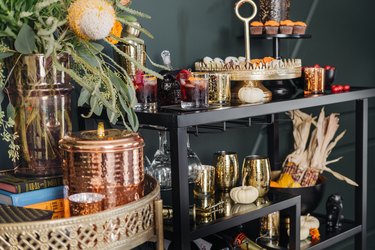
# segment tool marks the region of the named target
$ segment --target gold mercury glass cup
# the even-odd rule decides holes
[[[325,69],[323,68],[307,67],[304,69],[305,81],[305,85],[304,94],[307,95],[315,95],[322,94],[324,93],[325,85]]]
[[[101,194],[97,193],[76,193],[78,194],[71,195],[68,197],[70,205],[70,212],[71,216],[76,216],[87,215],[97,213],[103,210],[103,201],[105,196]]]
[[[259,193],[259,197],[263,197],[268,193],[270,185],[270,176],[271,172],[269,159],[265,156],[254,155],[250,155],[245,157],[242,168],[242,177],[247,173],[246,179],[245,181],[245,185],[254,187],[258,189]]]
[[[280,221],[280,213],[281,212],[277,211],[275,212],[267,215],[261,218],[260,223],[260,238],[267,240],[273,241],[277,241],[279,237]]]
[[[210,196],[214,194],[215,192],[215,169],[213,166],[207,165],[202,165],[201,169],[198,172],[197,178],[195,179],[193,192],[195,196],[199,197]]]
[[[236,186],[238,181],[239,175],[239,166],[237,154],[235,152],[219,151],[214,153],[213,166],[215,166],[215,180],[217,185],[220,190],[228,191],[232,188]]]
[[[209,104],[229,105],[231,101],[231,89],[230,74],[226,73],[210,73],[209,76]]]

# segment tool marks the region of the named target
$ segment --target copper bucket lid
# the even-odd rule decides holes
[[[70,133],[62,139],[61,139],[59,143],[62,150],[70,152],[119,152],[128,150],[132,150],[144,146],[144,141],[142,137],[137,133],[125,130],[113,129],[107,129],[102,131],[102,135],[98,135],[98,130],[92,130]]]

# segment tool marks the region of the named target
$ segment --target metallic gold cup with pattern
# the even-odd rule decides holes
[[[213,165],[215,168],[215,179],[217,186],[220,190],[228,191],[232,188],[236,186],[239,176],[239,166],[237,153],[233,152],[223,151],[219,151],[214,154]]]
[[[207,165],[202,165],[202,166],[198,172],[197,178],[195,179],[194,184],[194,190],[193,188],[194,195],[199,197],[210,196],[214,194],[215,192],[215,169],[213,166]]]
[[[231,89],[230,74],[226,73],[210,73],[209,76],[209,104],[229,105],[231,101]]]
[[[245,181],[245,185],[249,186],[249,185],[254,187],[258,189],[259,193],[259,197],[263,197],[268,193],[270,185],[270,178],[271,174],[270,163],[268,157],[264,156],[256,155],[250,155],[245,157],[242,168],[242,177],[247,173],[246,179]]]

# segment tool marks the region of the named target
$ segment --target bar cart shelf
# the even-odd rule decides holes
[[[162,200],[160,200],[160,187],[156,180],[147,174],[145,177],[145,196],[136,201],[108,210],[93,214],[56,220],[50,220],[16,223],[6,223],[0,224],[0,249],[104,249],[130,249],[142,244],[148,240],[156,241],[157,250],[163,250]]]
[[[326,248],[344,239],[355,236],[355,249],[366,249],[367,185],[368,108],[368,98],[375,97],[375,88],[367,88],[353,87],[351,91],[338,94],[327,93],[323,95],[309,98],[299,95],[290,100],[274,101],[265,104],[253,105],[249,104],[223,107],[197,111],[182,111],[162,109],[156,112],[137,112],[140,123],[146,127],[165,127],[170,133],[170,141],[172,170],[173,234],[165,229],[166,237],[171,236],[177,249],[190,249],[190,241],[200,237],[218,232],[255,219],[277,210],[290,209],[295,215],[300,213],[299,197],[291,198],[259,209],[220,219],[209,224],[194,228],[190,226],[189,209],[189,191],[187,161],[187,133],[189,127],[210,124],[227,121],[237,121],[241,119],[262,116],[267,116],[271,122],[268,126],[268,152],[273,170],[280,168],[279,151],[279,126],[277,118],[278,114],[286,111],[327,105],[352,101],[356,101],[356,142],[355,146],[356,154],[355,180],[359,185],[355,191],[355,221],[351,223],[348,222],[341,232],[334,235],[323,235],[322,240],[308,249],[321,249]],[[299,238],[299,216],[291,216],[291,235],[289,245],[289,249],[300,249]]]

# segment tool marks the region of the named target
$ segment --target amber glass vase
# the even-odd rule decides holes
[[[11,101],[15,109],[15,132],[19,135],[18,142],[20,146],[20,158],[16,165],[16,174],[24,176],[41,177],[54,176],[62,174],[62,160],[58,145],[59,140],[68,132],[72,130],[71,121],[71,105],[70,96],[72,88],[69,83],[69,79],[65,73],[56,69],[53,64],[51,56],[47,58],[41,54],[34,54],[22,57],[12,63],[8,62],[8,69],[12,70],[12,77],[9,88]],[[69,67],[68,57],[65,55],[57,58],[62,67]]]

